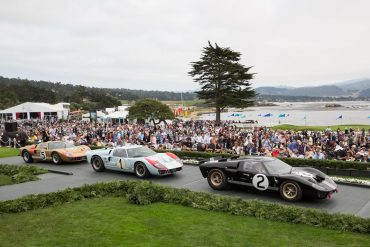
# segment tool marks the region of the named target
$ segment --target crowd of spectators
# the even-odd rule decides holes
[[[80,144],[100,146],[122,146],[128,143],[145,145],[158,149],[204,151],[222,153],[232,153],[236,155],[259,155],[277,157],[290,157],[310,159],[338,159],[348,161],[369,161],[370,130],[360,129],[341,129],[333,130],[329,128],[323,131],[274,130],[270,128],[254,126],[250,128],[243,127],[231,121],[224,121],[218,126],[212,121],[175,121],[166,125],[157,125],[125,123],[121,124],[101,123],[92,123],[80,121],[58,122],[53,123],[48,121],[36,122],[26,122],[19,123],[19,132],[26,132],[29,142],[44,142],[52,140],[62,140]],[[27,140],[16,140],[23,144]],[[0,135],[5,131],[0,128]]]

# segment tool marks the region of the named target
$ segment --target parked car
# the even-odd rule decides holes
[[[68,142],[62,141],[48,141],[50,142],[41,143],[27,146],[20,148],[20,154],[23,158],[26,163],[30,163],[34,161],[34,160],[39,161],[50,161],[54,163],[54,164],[69,163],[84,161],[86,160],[86,152],[91,149],[87,146],[83,145],[76,146]]]
[[[228,184],[237,184],[252,187],[260,191],[271,190],[279,191],[280,195],[284,200],[293,202],[301,200],[304,194],[312,194],[319,199],[329,198],[337,189],[337,185],[331,178],[322,172],[316,169],[308,167],[293,167],[278,159],[266,157],[252,157],[232,159],[221,159],[212,161],[208,161],[200,165],[199,167],[203,177],[207,178],[209,185],[216,190],[221,190],[226,188]]]
[[[169,152],[165,153],[157,153],[147,147],[138,145],[127,145],[127,146],[105,149],[90,150],[87,154],[87,161],[91,164],[93,169],[97,172],[101,172],[106,169],[115,170],[132,173],[135,173],[137,177],[144,178],[153,175],[158,175],[160,176],[172,174],[182,170],[183,164],[181,160],[175,155]]]

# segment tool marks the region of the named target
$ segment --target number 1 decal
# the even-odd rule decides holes
[[[266,190],[268,188],[269,184],[269,182],[266,176],[267,175],[261,174],[257,174],[253,177],[252,182],[254,187],[259,190]]]

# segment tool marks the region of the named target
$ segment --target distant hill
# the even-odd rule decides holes
[[[351,90],[359,90],[359,91],[370,88],[370,80],[369,78],[365,78],[363,79],[359,79],[346,81],[338,83],[335,83],[335,85],[346,91]]]
[[[94,109],[102,109],[106,107],[112,107],[121,105],[120,100],[126,100],[130,101],[145,98],[151,98],[161,100],[167,100],[171,101],[180,100],[192,100],[196,99],[196,94],[192,92],[179,93],[181,92],[160,91],[133,90],[121,88],[103,88],[87,87],[79,85],[65,84],[59,82],[55,83],[46,81],[39,81],[16,78],[6,78],[0,76],[0,109],[29,101],[32,102],[45,102],[49,103],[64,102],[73,103],[71,108]]]
[[[260,87],[256,88],[256,92],[260,95],[292,96],[317,97],[339,97],[364,98],[370,98],[369,92],[370,86],[370,79],[358,79],[356,80],[346,81],[333,84],[319,86],[307,87],[286,88],[278,87]]]

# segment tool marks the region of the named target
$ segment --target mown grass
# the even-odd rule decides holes
[[[0,164],[0,186],[14,184],[26,182],[30,181],[34,181],[39,179],[37,175],[45,173],[47,173],[47,170],[45,169],[34,166],[22,166],[10,165]]]
[[[15,148],[4,147],[0,147],[0,158],[10,157],[17,156],[19,153],[19,149]]]
[[[312,227],[285,223],[280,223],[243,216],[235,216],[221,212],[212,212],[176,205],[161,203],[157,203],[145,206],[140,206],[127,203],[124,198],[108,197],[81,201],[49,208],[14,214],[7,214],[0,216],[2,228],[0,232],[1,246],[316,246],[370,246],[370,235],[335,231]]]
[[[285,124],[281,125],[273,126],[272,129],[277,130],[295,130],[299,131],[306,130],[318,131],[322,131],[328,128],[328,127],[332,129],[333,130],[337,130],[338,128],[342,130],[345,130],[347,127],[348,131],[350,128],[357,130],[358,129],[362,130],[364,127],[365,131],[368,131],[370,129],[370,125],[343,125],[323,126],[300,126],[294,125]]]

